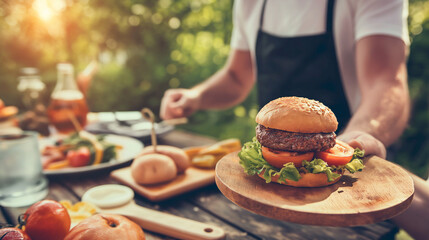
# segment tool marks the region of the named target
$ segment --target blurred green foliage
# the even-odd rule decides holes
[[[127,0],[121,1],[107,0],[0,0],[0,96],[7,104],[23,107],[16,87],[20,68],[30,66],[38,68],[47,87],[44,98],[46,105],[56,80],[56,63],[61,62],[72,62],[77,71],[81,71],[93,58],[100,62],[98,74],[94,77],[88,96],[88,102],[92,111],[106,111],[139,110],[143,107],[148,107],[158,113],[161,97],[167,88],[186,88],[196,85],[218,70],[225,63],[229,50],[229,43],[232,26],[232,0],[161,0],[157,1],[143,0]],[[429,157],[428,127],[429,119],[428,99],[429,59],[429,2],[420,0],[411,0],[410,5],[410,15],[409,22],[412,45],[408,63],[410,90],[413,103],[413,111],[409,126],[401,139],[394,147],[398,151],[395,161],[421,176],[427,177]],[[237,107],[222,111],[201,111],[192,116],[189,124],[182,128],[223,139],[235,136],[247,142],[254,134],[255,118],[258,108],[254,91],[246,101]]]
[[[410,52],[408,63],[408,75],[410,95],[412,100],[412,112],[408,127],[401,138],[395,146],[397,153],[394,160],[401,165],[420,176],[427,178],[428,174],[429,156],[429,83],[429,1],[419,0],[410,1],[409,10],[409,29],[411,41]]]

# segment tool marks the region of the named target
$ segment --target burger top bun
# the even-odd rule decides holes
[[[255,121],[260,124],[266,127],[290,132],[309,133],[328,133],[336,131],[338,124],[337,120],[333,112],[328,107],[317,101],[299,97],[283,97],[274,100],[265,105],[259,112],[256,117]]]

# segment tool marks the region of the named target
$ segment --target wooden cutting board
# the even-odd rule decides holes
[[[131,170],[130,166],[125,168],[119,169],[111,172],[111,176],[119,182],[132,188],[135,192],[152,201],[161,201],[180,194],[205,186],[211,184],[215,182],[214,177],[216,172],[212,169],[203,169],[192,167],[188,168],[183,174],[179,174],[176,178],[171,181],[165,183],[150,185],[141,185],[135,182],[131,175]]]
[[[237,153],[232,153],[220,160],[216,167],[216,183],[221,192],[230,200],[239,206],[257,214],[280,220],[304,224],[327,226],[353,226],[374,223],[388,219],[402,212],[408,208],[412,200],[414,192],[413,181],[406,171],[397,165],[378,157],[373,156],[365,159],[365,167],[363,171],[353,174],[346,173],[339,182],[331,186],[315,188],[298,188],[272,183],[267,184],[263,179],[257,176],[248,176],[240,165]]]

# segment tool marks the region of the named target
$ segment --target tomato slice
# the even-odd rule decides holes
[[[296,167],[300,167],[302,166],[302,162],[303,160],[307,160],[309,161],[313,159],[314,153],[312,152],[303,153],[282,151],[270,149],[262,146],[262,154],[264,159],[271,165],[277,168],[281,169],[285,163],[292,162]]]
[[[325,151],[321,152],[316,152],[315,154],[316,158],[319,158],[323,160],[329,164],[327,165],[333,165],[337,166],[346,164],[351,160],[353,156],[354,150],[350,145],[339,140],[336,140],[336,145],[333,147]]]

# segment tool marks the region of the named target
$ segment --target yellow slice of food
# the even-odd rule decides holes
[[[217,162],[216,157],[212,155],[199,155],[201,156],[197,156],[192,159],[192,164],[197,167],[204,168],[214,168]]]
[[[64,206],[67,210],[72,208],[73,205],[72,205],[71,201],[67,200],[63,200],[59,201],[60,204]]]
[[[232,139],[227,139],[216,143],[210,146],[206,147],[193,147],[185,149],[185,151],[192,161],[192,164],[197,167],[206,168],[214,168],[217,162],[223,157],[227,154],[233,152],[237,151],[241,149],[241,143],[239,139],[231,138]]]
[[[48,170],[55,170],[64,168],[69,166],[69,163],[67,159],[63,160],[50,163],[46,168]]]
[[[222,156],[227,154],[228,152],[228,151],[220,146],[214,145],[211,146],[207,148],[202,149],[198,154],[199,155],[216,155],[216,156],[220,155]]]
[[[94,214],[96,211],[96,209],[94,205],[88,202],[76,202],[78,203],[74,204],[72,209],[75,211],[80,212],[88,212],[92,214]]]
[[[187,155],[188,155],[189,159],[193,159],[202,149],[207,148],[204,146],[199,146],[195,147],[190,147],[183,149]]]
[[[96,139],[95,135],[85,131],[80,131],[79,134],[80,137],[87,140],[91,142],[91,143],[94,147],[95,153],[95,159],[93,163],[93,165],[96,165],[100,163],[103,157],[103,147],[100,142]]]
[[[219,142],[215,144],[214,145],[214,146],[218,146],[228,151],[228,152],[232,152],[241,150],[241,144],[240,140],[235,138],[230,138],[232,139],[227,139]]]
[[[87,218],[88,218],[96,213],[96,208],[93,204],[86,202],[78,202],[73,205],[69,200],[63,200],[59,202],[67,209],[67,210],[71,219],[71,225],[74,226],[78,224],[81,221]]]

